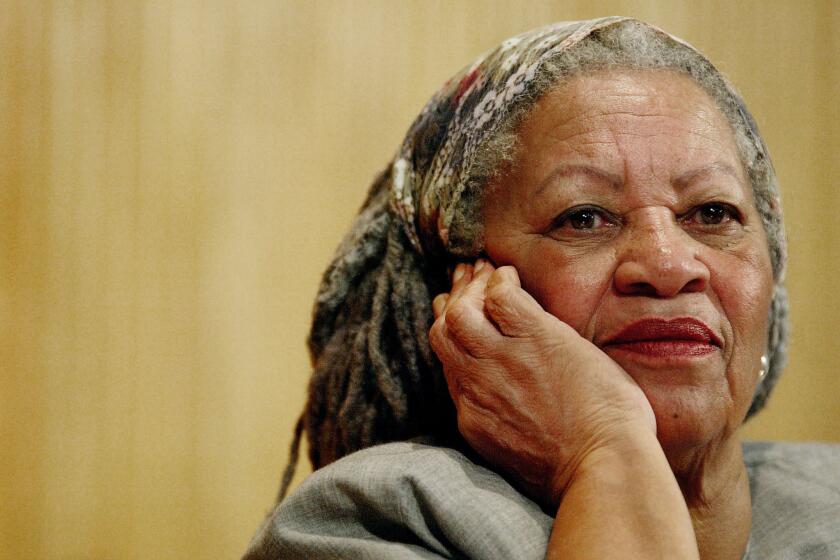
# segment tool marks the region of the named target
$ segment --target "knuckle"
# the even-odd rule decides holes
[[[430,337],[439,337],[442,335],[442,331],[444,327],[444,320],[442,316],[433,322],[430,328],[429,333]]]
[[[438,307],[443,308],[445,305],[449,297],[449,293],[445,292],[437,295],[433,300],[432,305]]]
[[[437,352],[442,348],[442,344],[445,336],[444,332],[445,330],[445,322],[443,317],[442,317],[434,321],[429,331],[429,342],[433,350]]]
[[[500,277],[507,281],[515,282],[518,278],[518,274],[514,266],[508,265],[498,268],[497,271]]]
[[[487,299],[500,300],[505,300],[510,298],[514,286],[507,282],[498,282],[488,287],[486,295]]]
[[[452,327],[460,327],[465,323],[470,312],[469,305],[462,299],[460,299],[453,303],[446,312],[444,316],[446,325]]]
[[[502,314],[507,315],[513,313],[513,304],[514,300],[513,287],[509,284],[497,284],[489,289],[486,295],[485,304],[489,310],[497,314]]]

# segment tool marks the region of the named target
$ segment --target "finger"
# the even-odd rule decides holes
[[[453,284],[444,312],[448,309],[468,293],[475,289],[471,287],[477,275],[475,268],[479,261],[474,264],[464,263],[459,264],[453,276]]]
[[[456,403],[461,393],[461,378],[464,372],[477,370],[477,364],[468,351],[461,346],[449,330],[445,318],[439,318],[432,326],[429,333],[429,341],[431,347],[443,366],[444,375],[449,392]]]
[[[476,260],[474,268],[474,276],[490,276],[496,269],[492,263],[488,260],[484,258],[480,258]]]
[[[443,316],[448,334],[471,356],[475,358],[486,358],[494,355],[494,351],[502,340],[502,335],[483,313],[483,303],[477,306],[469,296],[464,296],[453,304],[448,305]]]
[[[449,293],[442,293],[435,297],[432,303],[434,315],[435,319],[437,319],[445,312],[446,303],[449,298]]]
[[[518,272],[514,266],[507,265],[496,268],[496,272],[488,282],[488,286],[491,286],[496,283],[503,281],[509,282],[517,286],[521,287],[521,283]]]
[[[504,267],[497,270],[488,282],[485,296],[484,311],[497,327],[500,332],[506,336],[518,338],[536,336],[542,332],[545,321],[549,320],[549,316],[535,299],[519,286],[518,276],[512,267]]]
[[[492,264],[483,259],[478,259],[471,269],[472,277],[468,284],[460,288],[458,294],[449,298],[445,307],[446,323],[449,331],[466,350],[474,357],[485,357],[492,354],[492,346],[502,341],[496,328],[484,314],[484,301],[487,282],[495,269]]]
[[[472,304],[476,306],[479,310],[483,310],[484,293],[488,281],[492,275],[495,269],[491,263],[484,259],[478,259],[472,271],[472,277],[470,282],[463,289],[459,294],[459,298],[468,298]]]
[[[453,276],[452,286],[450,292],[450,300],[457,300],[461,293],[473,278],[473,266],[468,263],[459,263],[456,267]]]

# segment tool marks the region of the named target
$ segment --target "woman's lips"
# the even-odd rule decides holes
[[[720,338],[707,326],[700,321],[692,318],[679,318],[668,320],[656,318],[646,319],[632,323],[610,338],[601,347],[605,349],[615,349],[655,357],[684,357],[701,356],[718,350],[722,345]]]

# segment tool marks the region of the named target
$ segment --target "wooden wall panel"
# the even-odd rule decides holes
[[[769,408],[745,430],[750,437],[840,441],[840,386],[836,279],[840,273],[838,175],[840,150],[838,4],[829,1],[711,2],[603,1],[594,9],[589,1],[522,2],[231,2],[184,0],[114,2],[88,1],[0,3],[0,439],[0,558],[209,558],[238,556],[270,506],[309,372],[304,340],[318,277],[361,202],[371,177],[387,162],[417,111],[438,85],[479,53],[511,34],[552,21],[621,13],[649,20],[691,41],[718,63],[740,87],[764,131],[783,186],[791,259],[789,275],[794,329],[790,366]]]

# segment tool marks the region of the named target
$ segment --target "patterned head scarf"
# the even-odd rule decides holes
[[[454,411],[439,365],[428,344],[428,330],[432,322],[431,297],[448,287],[445,267],[454,260],[476,258],[482,252],[481,194],[498,164],[486,155],[514,131],[517,122],[559,77],[609,65],[673,69],[690,75],[713,98],[732,127],[767,236],[776,287],[769,312],[768,367],[753,399],[750,415],[762,407],[785,362],[787,303],[784,287],[785,249],[778,185],[766,147],[740,96],[710,62],[686,43],[642,22],[618,16],[594,20],[554,24],[511,38],[478,59],[445,84],[429,101],[409,130],[393,161],[374,183],[360,213],[324,275],[316,301],[309,341],[313,370],[307,404],[296,430],[295,443],[305,429],[310,443],[310,458],[316,468],[368,445],[429,434],[449,434],[454,428]],[[291,470],[287,471],[283,488],[287,488]]]
[[[458,225],[458,209],[464,197],[475,195],[469,191],[485,185],[471,185],[472,166],[482,145],[494,136],[516,105],[535,101],[532,90],[545,63],[598,31],[629,22],[644,26],[699,55],[724,85],[734,104],[736,124],[731,115],[727,116],[734,128],[744,130],[746,136],[747,166],[768,238],[776,289],[770,316],[770,334],[768,342],[769,367],[759,388],[750,415],[762,406],[785,361],[787,302],[783,283],[786,255],[779,190],[768,152],[756,124],[736,90],[699,52],[686,42],[648,24],[622,17],[608,17],[586,21],[556,23],[510,38],[493,50],[487,52],[445,84],[429,101],[411,127],[393,162],[390,187],[390,206],[400,220],[413,249],[421,254],[440,251],[461,256],[475,256],[480,249],[481,239],[469,225]]]

